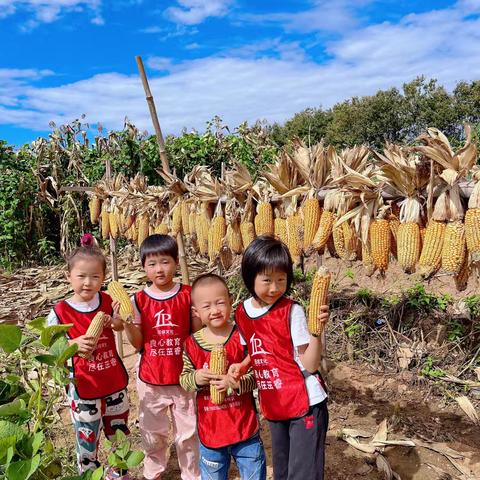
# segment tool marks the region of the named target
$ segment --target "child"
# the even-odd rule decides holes
[[[110,296],[100,290],[105,277],[106,261],[102,252],[93,245],[91,236],[82,239],[83,245],[75,250],[67,259],[68,271],[67,277],[73,289],[73,296],[56,304],[48,317],[48,324],[74,324],[66,333],[70,344],[76,343],[79,349],[72,359],[72,382],[69,386],[67,393],[71,408],[71,414],[76,436],[78,466],[80,473],[100,466],[97,457],[98,442],[102,427],[107,438],[113,438],[117,428],[129,434],[127,425],[129,410],[127,394],[128,376],[122,361],[118,355],[112,330],[123,330],[122,320],[114,313]],[[85,334],[91,321],[98,311],[106,313],[104,329],[98,341]],[[119,478],[121,474],[111,470],[105,478]],[[124,471],[124,479],[130,478]],[[80,353],[88,358],[81,358]]]
[[[250,244],[243,256],[241,269],[244,282],[252,297],[240,304],[235,313],[235,321],[247,346],[259,390],[259,397],[262,413],[268,421],[271,434],[274,480],[297,479],[322,480],[324,471],[325,443],[328,421],[327,396],[323,382],[318,372],[321,356],[320,339],[309,335],[304,311],[302,307],[284,295],[289,291],[293,278],[292,260],[288,249],[282,242],[271,236],[265,235],[259,237]],[[328,306],[323,306],[318,319],[324,323],[328,318]],[[231,367],[229,372],[236,379],[243,369],[236,365]]]
[[[266,476],[266,467],[264,450],[259,435],[259,426],[252,391],[255,387],[255,381],[252,374],[244,375],[239,382],[229,384],[227,375],[214,375],[209,371],[210,353],[215,345],[223,345],[226,351],[228,363],[241,362],[245,356],[245,348],[241,345],[238,331],[230,321],[231,307],[231,300],[227,285],[223,279],[213,274],[206,274],[197,278],[192,285],[192,308],[201,320],[205,328],[191,335],[185,343],[183,370],[180,379],[181,385],[188,391],[197,392],[198,431],[200,439],[200,467],[202,480],[227,480],[232,455],[235,460],[242,480],[264,480]],[[225,392],[226,398],[221,405],[214,404],[210,398],[209,385],[215,385],[219,392]],[[229,385],[234,392],[227,394]]]
[[[134,347],[141,353],[138,369],[137,384],[139,399],[139,422],[145,454],[144,465],[144,478],[148,480],[158,479],[166,469],[170,423],[167,413],[170,411],[182,480],[199,479],[198,458],[198,437],[196,431],[196,421],[194,395],[190,392],[185,392],[178,383],[183,364],[182,357],[183,345],[188,336],[200,327],[200,322],[192,321],[191,316],[190,286],[175,283],[173,279],[178,263],[178,247],[176,242],[171,236],[155,234],[146,238],[139,248],[142,266],[152,284],[136,294],[133,300],[136,314],[133,328],[126,330],[127,336]]]

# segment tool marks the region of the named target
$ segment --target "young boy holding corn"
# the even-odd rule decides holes
[[[195,399],[191,392],[185,392],[178,383],[183,364],[182,355],[184,342],[190,334],[200,328],[200,323],[191,317],[190,286],[175,283],[173,279],[178,265],[178,247],[174,238],[168,235],[155,234],[146,238],[140,247],[141,263],[151,284],[135,294],[132,300],[134,305],[135,317],[132,328],[126,330],[128,339],[140,353],[138,368],[137,385],[139,400],[139,423],[145,455],[143,478],[149,480],[159,479],[167,466],[167,458],[170,423],[168,413],[170,412],[173,425],[178,460],[183,480],[195,480],[199,478],[198,459],[198,438],[196,430]]]
[[[298,479],[323,480],[324,474],[325,442],[328,424],[327,394],[323,381],[318,371],[321,358],[321,345],[319,337],[309,334],[305,313],[302,307],[286,296],[293,281],[293,269],[291,256],[286,245],[273,236],[264,235],[255,239],[244,252],[241,270],[243,280],[251,296],[237,307],[235,314],[235,322],[241,334],[242,343],[247,346],[249,354],[245,361],[230,366],[229,373],[235,380],[251,362],[259,390],[260,407],[268,423],[271,435],[274,480]],[[328,305],[321,305],[316,322],[325,324],[328,319]]]
[[[68,272],[67,277],[73,289],[73,296],[56,304],[50,313],[47,320],[49,325],[64,324],[73,324],[66,334],[70,344],[77,344],[78,349],[72,360],[72,383],[68,386],[67,393],[70,404],[72,421],[75,429],[78,467],[80,473],[96,468],[100,465],[97,459],[98,443],[102,428],[107,438],[113,438],[117,428],[129,434],[127,425],[129,410],[127,392],[128,376],[122,361],[118,355],[112,330],[123,330],[123,322],[114,312],[111,297],[100,290],[105,277],[106,261],[102,252],[95,246],[93,237],[88,233],[82,239],[82,246],[73,251],[67,260]],[[130,478],[126,472],[120,472],[110,469],[105,479],[121,478],[126,479]]]
[[[197,277],[192,286],[192,310],[202,321],[204,328],[194,333],[186,340],[183,355],[183,370],[179,380],[185,391],[196,392],[198,433],[200,440],[200,468],[202,480],[227,480],[231,459],[235,459],[242,480],[264,480],[266,476],[265,454],[259,435],[259,425],[252,391],[256,386],[252,373],[248,373],[236,381],[232,381],[226,376],[228,364],[240,362],[245,358],[245,348],[241,345],[238,331],[230,319],[232,305],[227,285],[222,278],[214,274],[207,274]]]

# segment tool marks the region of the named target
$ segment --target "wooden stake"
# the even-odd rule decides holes
[[[118,281],[118,261],[116,251],[116,240],[109,234],[110,249],[110,253],[112,276],[112,281]],[[116,343],[117,351],[120,357],[123,358],[123,339],[122,332],[115,332],[115,339]],[[107,155],[105,162],[106,171],[105,176],[107,181],[111,180],[112,176],[111,169],[111,164],[109,159]]]
[[[157,143],[159,148],[159,152],[163,170],[168,173],[172,173],[171,172],[166,152],[164,140],[157,114],[154,99],[151,92],[146,74],[141,56],[136,56],[136,61],[144,89],[147,103],[149,108],[152,121],[155,130]],[[184,237],[182,232],[177,234],[177,241],[179,253],[179,260],[182,276],[182,282],[188,285],[190,284],[189,273],[185,255]]]

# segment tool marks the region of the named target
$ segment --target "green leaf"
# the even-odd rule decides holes
[[[16,325],[12,325],[0,324],[0,347],[7,353],[11,353],[17,350],[20,345],[22,337],[22,333],[20,328]]]
[[[123,431],[119,429],[117,429],[115,433],[115,441],[120,442],[121,442],[125,441],[127,437]]]
[[[56,365],[59,366],[63,366],[66,361],[70,358],[77,352],[78,348],[78,344],[74,343],[66,348],[58,357],[57,355]]]
[[[22,413],[26,408],[26,404],[24,400],[18,398],[13,401],[0,406],[0,417],[6,417],[14,415],[18,415]]]
[[[115,452],[120,458],[125,459],[128,454],[130,450],[130,443],[128,442],[123,442],[115,451]]]
[[[46,326],[47,328],[47,318],[45,317],[39,317],[27,323],[26,326],[28,329],[33,330],[42,331]]]
[[[26,480],[32,476],[38,468],[40,464],[40,455],[36,454],[32,459],[18,461],[10,464],[7,470],[7,477],[10,480]]]
[[[53,355],[45,354],[41,354],[43,355],[38,355],[34,357],[35,359],[41,363],[51,366],[55,366],[56,364],[56,357]]]
[[[73,325],[72,323],[67,325],[55,325],[49,326],[42,330],[40,338],[42,344],[47,347],[50,347],[59,335],[64,335]]]
[[[44,440],[44,433],[41,431],[35,434],[32,439],[31,444],[32,451],[32,455],[36,455],[42,444]]]
[[[107,450],[110,450],[111,449],[113,444],[112,443],[112,442],[107,439],[105,439],[103,443],[103,447]]]
[[[142,451],[133,451],[128,455],[126,461],[128,468],[133,468],[139,465],[140,465],[143,460],[145,455]]]
[[[24,430],[16,424],[6,420],[0,420],[0,439],[6,438],[11,436],[15,436],[18,442],[22,439],[25,434]]]
[[[103,477],[103,468],[101,467],[99,467],[92,473],[91,480],[101,480]]]
[[[16,445],[17,439],[15,436],[9,436],[11,437],[7,437],[0,439],[0,459],[4,458],[3,457],[8,455],[8,453],[9,449],[14,447]]]
[[[110,466],[116,466],[120,460],[120,459],[115,453],[111,453],[108,457],[107,461]]]

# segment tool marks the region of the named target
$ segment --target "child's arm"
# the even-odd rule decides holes
[[[196,370],[189,357],[185,351],[183,353],[183,367],[182,371],[180,375],[180,384],[184,390],[193,392],[197,391],[204,386],[209,385],[211,375],[208,369],[200,369]]]
[[[241,378],[248,370],[251,364],[251,359],[249,353],[242,362],[238,363],[231,364],[228,370],[228,376],[234,381],[238,382]]]
[[[315,337],[311,335],[309,343],[298,347],[299,358],[303,366],[308,372],[313,373],[317,372],[319,368],[322,355],[321,341],[321,337]],[[329,309],[327,304],[320,307],[320,312],[318,318],[320,322],[325,324],[328,320],[329,316]]]

